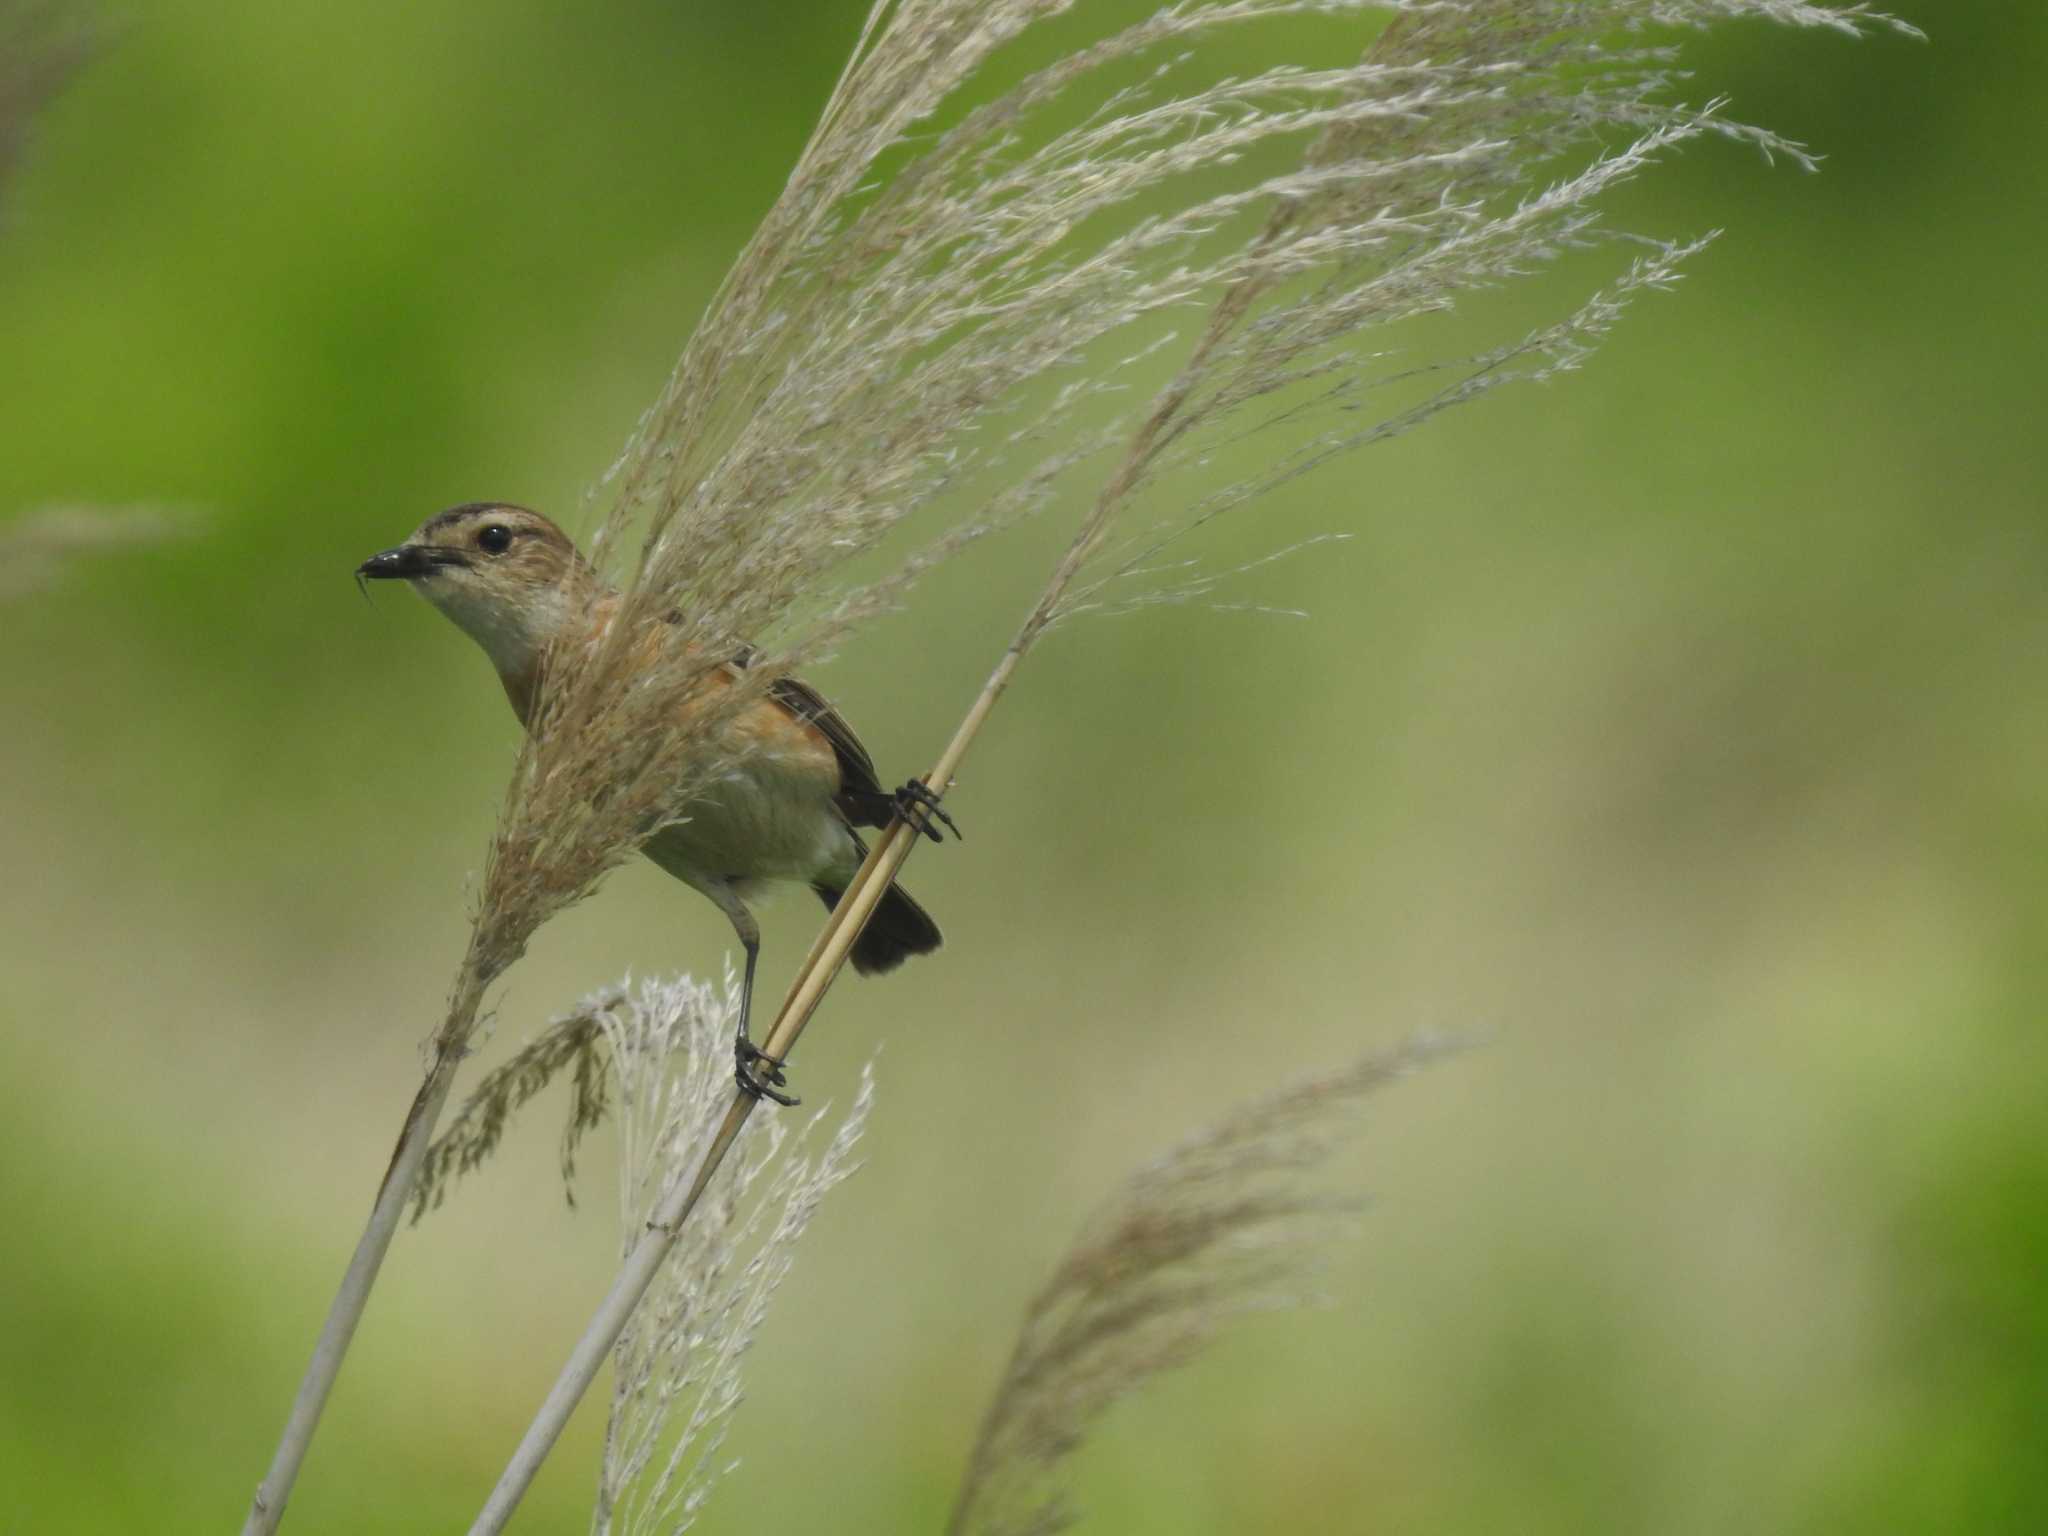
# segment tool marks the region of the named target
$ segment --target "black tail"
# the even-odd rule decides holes
[[[890,972],[910,956],[931,953],[940,947],[943,937],[935,922],[909,894],[893,883],[882,897],[851,953],[852,963],[859,974],[870,975]],[[823,883],[812,886],[829,910],[836,906],[843,892]]]

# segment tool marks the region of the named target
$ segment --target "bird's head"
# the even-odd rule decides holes
[[[405,543],[372,556],[357,568],[358,579],[402,579],[478,642],[505,676],[527,673],[565,628],[590,616],[591,606],[604,590],[600,579],[561,529],[537,512],[501,503],[470,503],[440,513],[424,522]]]

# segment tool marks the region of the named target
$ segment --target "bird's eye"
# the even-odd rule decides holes
[[[510,547],[513,537],[511,530],[502,524],[493,524],[485,527],[476,536],[477,546],[486,552],[494,555],[503,553]]]

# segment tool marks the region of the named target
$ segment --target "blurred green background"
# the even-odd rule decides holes
[[[1826,152],[1817,178],[1711,144],[1629,192],[1626,213],[1657,232],[1731,231],[1574,378],[1497,396],[1291,488],[1229,535],[1246,555],[1334,526],[1356,540],[1264,573],[1258,597],[1314,611],[1308,623],[1179,609],[1068,630],[1034,659],[954,797],[970,840],[915,861],[910,882],[949,930],[942,958],[837,993],[800,1059],[804,1092],[830,1096],[885,1042],[865,1172],[830,1200],[759,1346],[711,1531],[935,1531],[1023,1304],[1078,1222],[1127,1168],[1267,1080],[1426,1028],[1486,1032],[1492,1045],[1388,1094],[1348,1175],[1376,1198],[1317,1315],[1263,1320],[1114,1418],[1080,1464],[1091,1529],[1122,1532],[2039,1531],[2048,1528],[2048,520],[2042,516],[2048,21],[2006,0],[1914,1],[1931,46],[1737,28],[1702,47],[1695,87]],[[778,187],[858,27],[858,3],[292,4],[139,0],[41,124],[0,234],[0,518],[55,502],[186,504],[211,517],[196,540],[92,558],[0,617],[0,1531],[224,1531],[239,1521],[387,1154],[454,964],[516,727],[470,642],[402,592],[365,607],[347,572],[442,504],[488,496],[571,510],[652,396],[719,274]],[[439,1218],[401,1237],[291,1509],[295,1533],[460,1529],[475,1509],[611,1269],[605,1159],[588,1156],[583,1210],[564,1209],[547,1106]],[[895,776],[927,765],[988,668],[1058,521],[942,575],[818,674]],[[501,990],[492,1055],[622,971],[717,968],[728,934],[712,907],[638,867],[549,929]],[[587,1519],[600,1421],[584,1414],[514,1529],[570,1530]],[[769,915],[769,976],[784,976],[817,917],[794,897]]]

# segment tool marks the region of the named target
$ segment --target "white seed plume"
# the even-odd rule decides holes
[[[854,1170],[851,1154],[873,1102],[871,1069],[827,1143],[813,1154],[803,1149],[831,1112],[823,1109],[795,1130],[786,1116],[754,1116],[613,1352],[615,1377],[593,1527],[598,1536],[652,1536],[689,1529],[722,1471],[720,1452],[742,1394],[741,1364],[794,1257],[795,1247],[825,1194]],[[620,1156],[619,1202],[622,1252],[644,1234],[650,1214],[675,1181],[693,1176],[706,1139],[732,1100],[731,1043],[739,999],[730,977],[721,989],[682,979],[618,988],[578,1010],[598,1019],[614,1065]]]

